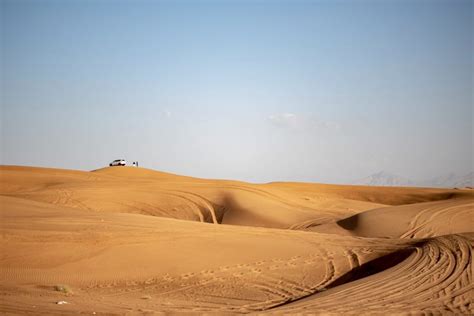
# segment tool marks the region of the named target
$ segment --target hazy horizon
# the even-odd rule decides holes
[[[413,179],[425,179],[453,172],[463,174],[473,171],[473,1],[276,1],[271,3],[248,1],[213,2],[207,1],[66,1],[1,1],[1,164],[41,166],[86,170],[101,168],[116,158],[138,161],[142,167],[199,177],[236,179],[257,182],[285,180],[342,183],[361,178],[382,170]]]

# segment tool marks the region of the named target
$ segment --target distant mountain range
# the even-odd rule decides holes
[[[429,187],[450,188],[459,187],[457,188],[470,187],[474,187],[474,171],[464,175],[457,175],[453,173],[436,177],[431,179],[419,180],[414,180],[406,178],[393,174],[384,171],[380,171],[367,177],[354,181],[352,184],[376,186],[408,186]]]

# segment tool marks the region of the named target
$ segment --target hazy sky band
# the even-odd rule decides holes
[[[1,1],[1,40],[2,164],[48,166],[88,170],[104,166],[117,157],[140,162],[141,166],[204,177],[232,178],[255,181],[288,180],[346,182],[380,170],[386,170],[413,178],[421,178],[453,171],[465,173],[473,169],[473,90],[472,1],[320,1],[288,2],[216,1],[212,2],[104,1]]]

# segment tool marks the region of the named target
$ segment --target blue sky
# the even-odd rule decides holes
[[[5,1],[1,2],[1,150],[1,163],[90,170],[101,167],[116,158],[139,161],[143,167],[208,178],[231,178],[259,182],[282,180],[347,182],[383,169],[412,178],[424,178],[451,172],[466,173],[473,169],[473,46],[473,1],[107,1]]]

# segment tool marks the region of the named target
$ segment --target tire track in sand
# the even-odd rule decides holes
[[[308,313],[319,314],[326,313],[345,314],[363,307],[364,314],[418,313],[437,314],[448,311],[452,313],[474,315],[474,306],[472,277],[473,265],[473,248],[474,234],[463,234],[438,237],[428,240],[420,246],[416,247],[415,253],[398,265],[381,273],[334,288],[324,293],[319,293],[307,298],[270,310],[274,313],[292,314],[299,313],[303,314]]]

